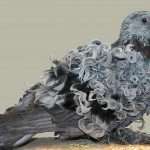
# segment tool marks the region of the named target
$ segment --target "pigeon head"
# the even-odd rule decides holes
[[[112,47],[119,46],[126,46],[128,44],[132,44],[137,48],[134,48],[138,51],[140,51],[145,55],[149,57],[150,57],[150,11],[138,11],[130,14],[123,20],[121,27],[119,39],[114,43],[113,42]]]

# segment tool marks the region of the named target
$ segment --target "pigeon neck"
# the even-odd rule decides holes
[[[117,41],[111,44],[111,48],[118,48],[116,47],[124,48],[127,46],[125,45],[132,44],[134,48],[134,50],[138,51],[136,52],[141,52],[142,55],[147,58],[150,59],[150,46],[144,46],[144,44],[143,44],[136,40],[137,41],[133,40],[127,41],[126,43],[122,41],[119,39]]]

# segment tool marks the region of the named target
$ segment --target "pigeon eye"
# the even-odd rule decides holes
[[[146,24],[147,22],[147,18],[142,18],[142,23]]]

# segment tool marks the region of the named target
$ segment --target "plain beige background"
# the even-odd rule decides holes
[[[60,58],[72,48],[88,42],[93,39],[99,39],[102,41],[110,43],[117,39],[121,22],[125,16],[134,11],[141,10],[150,10],[150,0],[0,0],[0,112],[4,112],[6,108],[13,105],[18,102],[19,97],[23,94],[24,90],[31,86],[39,80],[43,70],[48,69],[50,65],[49,59],[51,55],[54,58]],[[149,123],[147,123],[145,130],[150,132]]]

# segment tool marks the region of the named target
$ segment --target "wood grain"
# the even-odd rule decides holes
[[[35,140],[29,144],[20,148],[14,149],[17,150],[150,150],[150,145],[127,145],[111,144],[107,145],[105,144],[101,144],[93,142],[90,140],[74,140],[64,141],[56,140],[49,138],[40,138]]]

